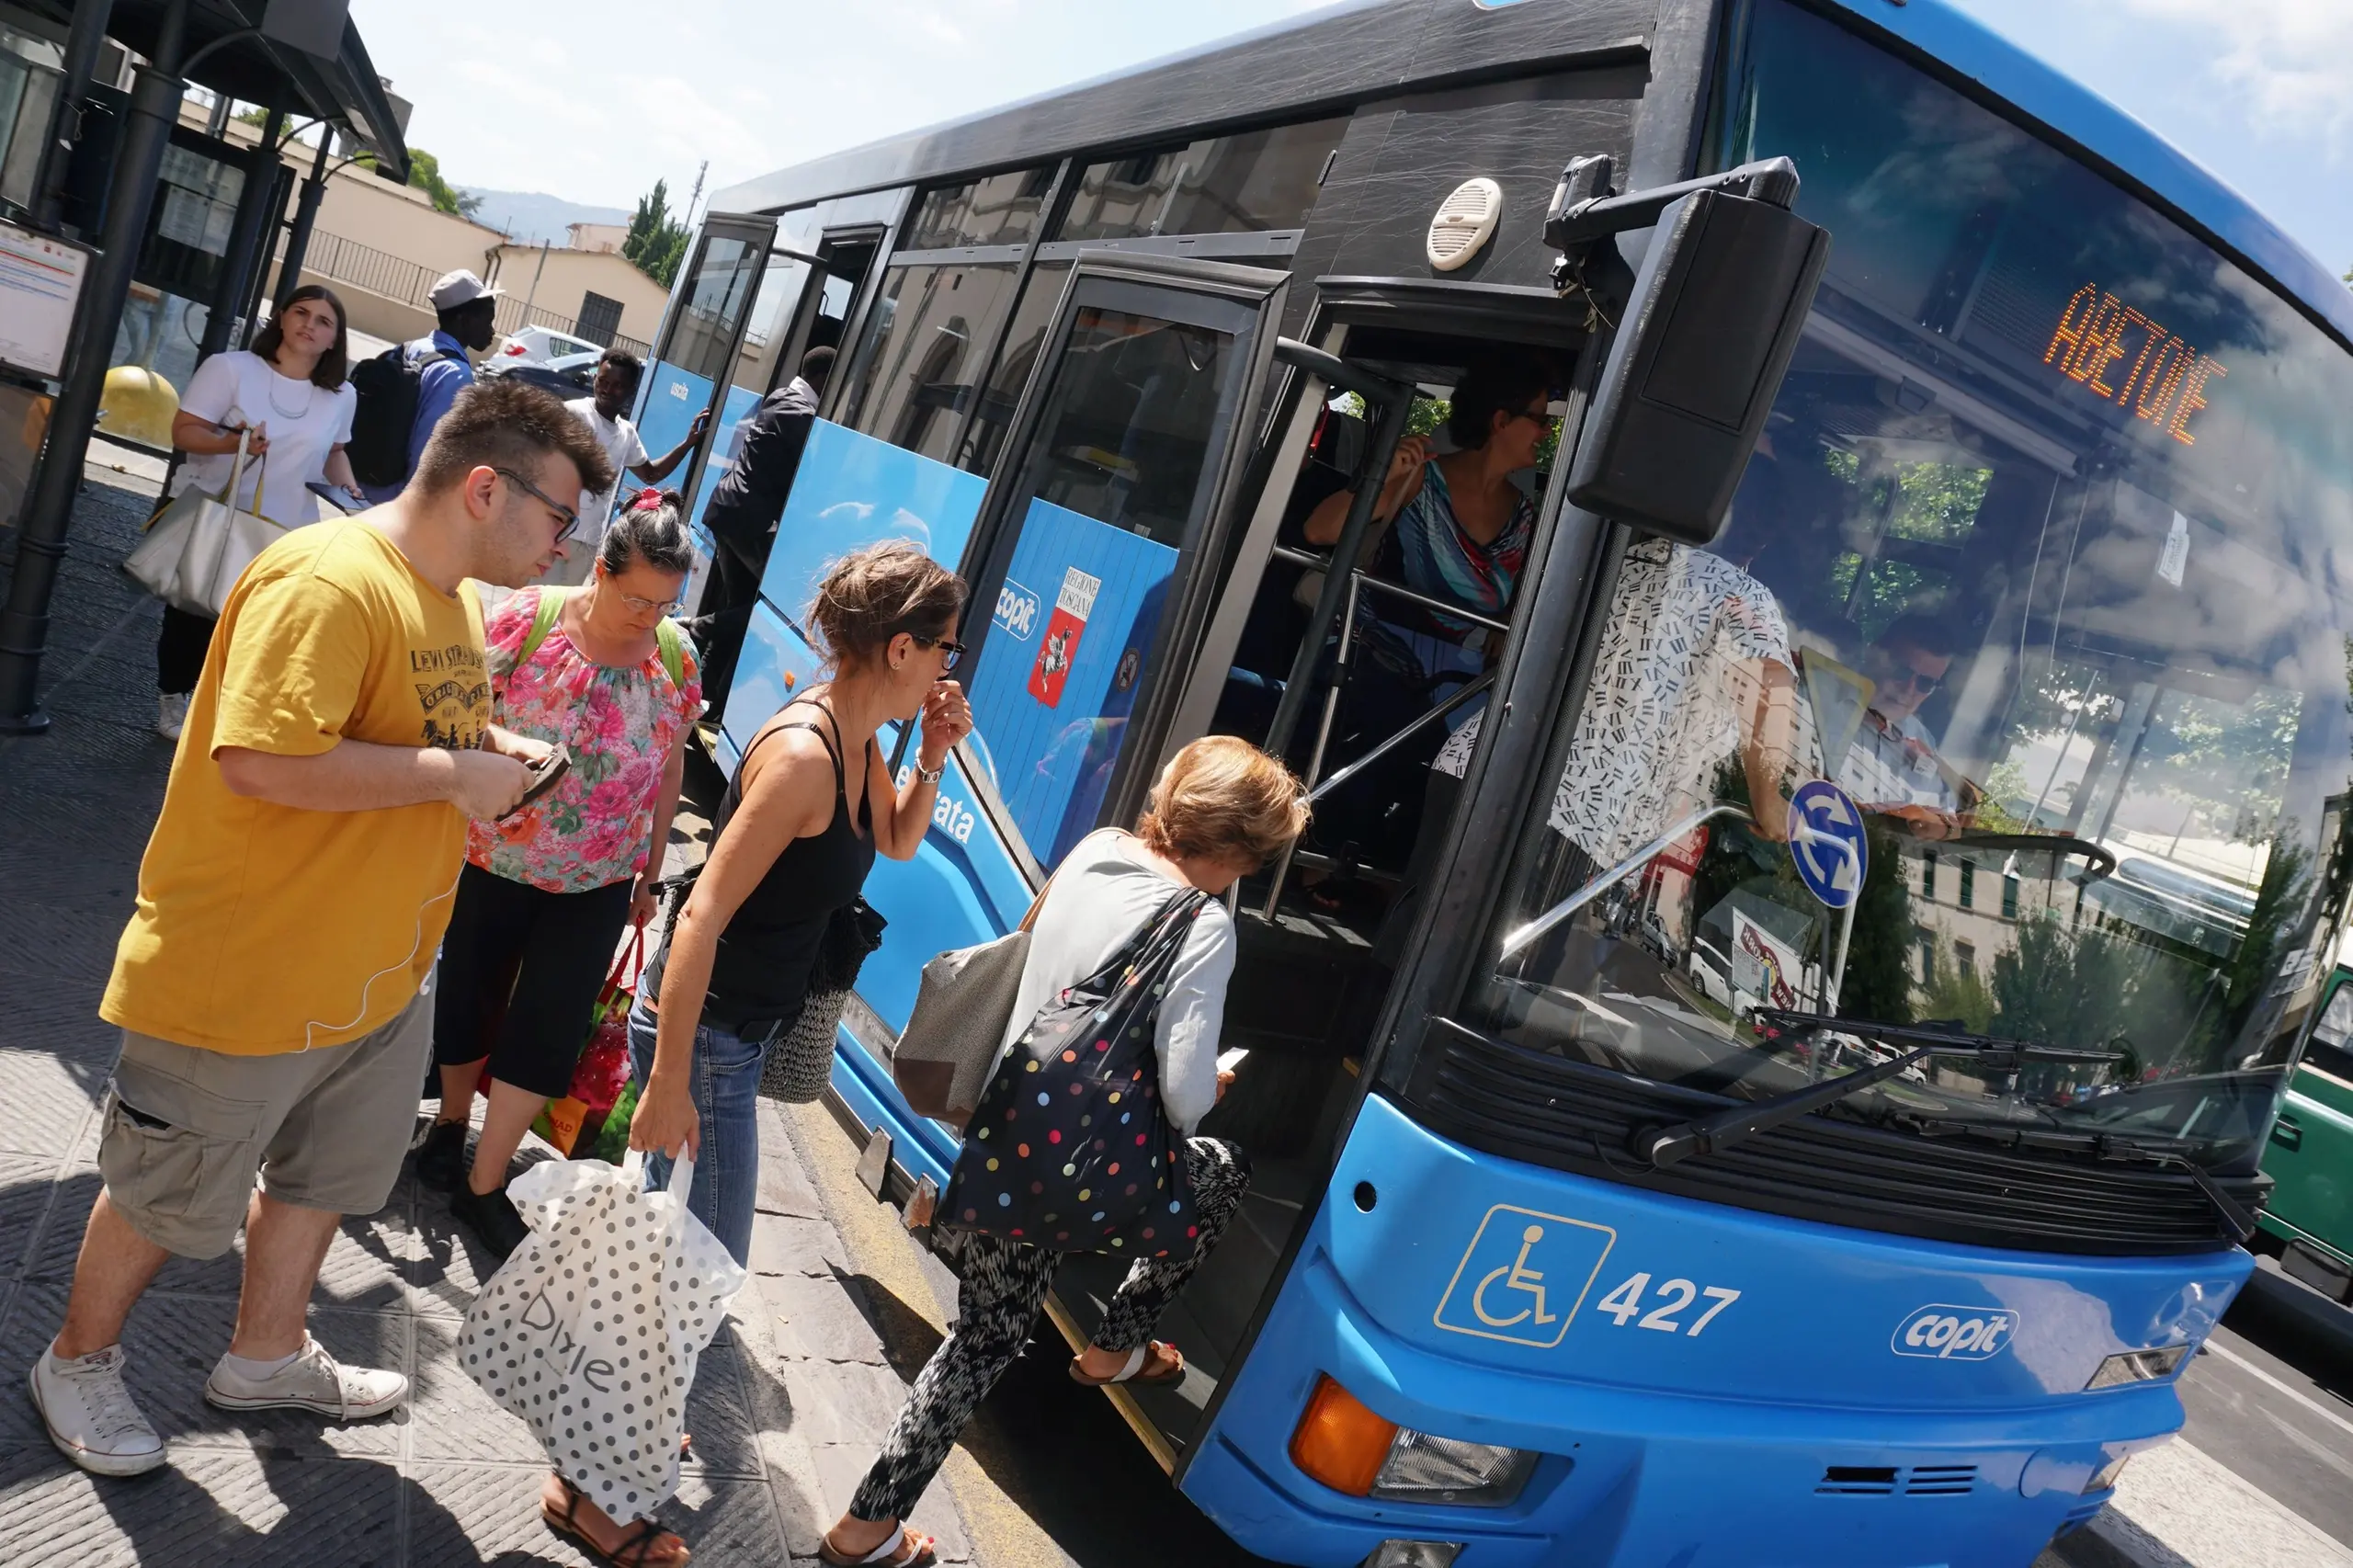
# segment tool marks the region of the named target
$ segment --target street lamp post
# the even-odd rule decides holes
[[[7,600],[0,611],[0,733],[35,734],[46,732],[51,721],[40,705],[37,684],[50,623],[49,604],[62,561],[87,447],[103,396],[105,378],[169,140],[187,85],[180,76],[189,0],[171,0],[163,9],[153,55],[139,68],[113,173],[100,250],[85,279],[74,353],[63,390],[51,412],[43,458],[24,510]]]

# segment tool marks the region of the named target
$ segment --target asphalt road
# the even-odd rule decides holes
[[[2340,1542],[2353,1548],[2353,1358],[2253,1296],[2243,1296],[2182,1377],[2180,1391],[2189,1416],[2183,1436],[2203,1452]]]

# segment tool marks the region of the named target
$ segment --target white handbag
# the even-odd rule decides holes
[[[725,1319],[729,1301],[747,1278],[716,1237],[687,1210],[694,1164],[682,1153],[665,1191],[644,1190],[642,1153],[632,1152],[620,1167],[594,1159],[542,1163],[515,1178],[508,1191],[533,1233],[483,1287],[466,1316],[457,1347],[466,1372],[501,1405],[530,1425],[558,1471],[616,1520],[649,1515],[677,1488],[686,1403],[699,1357]]]
[[[176,497],[151,525],[141,542],[123,562],[123,569],[151,593],[175,608],[194,614],[218,618],[235,582],[257,554],[290,531],[258,514],[258,498],[267,477],[267,452],[260,457],[254,511],[240,511],[235,506],[246,460],[249,432],[242,430],[228,484],[218,495],[192,489]]]

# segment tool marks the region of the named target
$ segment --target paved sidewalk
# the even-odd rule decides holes
[[[93,466],[59,590],[45,687],[55,727],[41,739],[0,739],[0,1541],[13,1564],[361,1564],[427,1568],[585,1562],[542,1528],[534,1501],[546,1466],[526,1426],[495,1407],[457,1368],[450,1351],[482,1262],[449,1221],[445,1201],[406,1176],[383,1212],[347,1221],[333,1244],[311,1312],[313,1333],[341,1358],[404,1370],[415,1384],[409,1409],[377,1422],[337,1427],[290,1411],[227,1415],[202,1403],[199,1391],[233,1322],[239,1257],[169,1264],[125,1334],[132,1388],[170,1442],[171,1463],[149,1477],[105,1482],[74,1469],[49,1445],[20,1380],[59,1322],[84,1223],[97,1190],[97,1111],[119,1039],[96,1013],[173,750],[155,732],[152,649],[159,610],[114,569],[153,503],[153,482]],[[810,1558],[850,1454],[899,1400],[900,1381],[853,1328],[864,1322],[838,1284],[805,1268],[841,1251],[789,1144],[769,1150],[760,1267],[703,1363],[689,1412],[696,1444],[682,1492],[664,1516],[713,1568]],[[967,1554],[953,1507],[932,1507],[951,1562]],[[14,532],[0,528],[0,574],[13,564]]]

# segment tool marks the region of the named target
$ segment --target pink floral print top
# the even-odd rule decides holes
[[[637,667],[620,668],[597,665],[574,646],[559,620],[519,669],[515,663],[532,625],[541,593],[562,589],[529,588],[508,597],[485,629],[496,724],[525,736],[569,746],[573,766],[554,790],[507,820],[470,824],[468,858],[488,871],[551,892],[583,892],[634,878],[648,861],[654,807],[672,742],[702,708],[699,667],[689,644],[682,661],[684,690],[675,686],[656,649]]]

